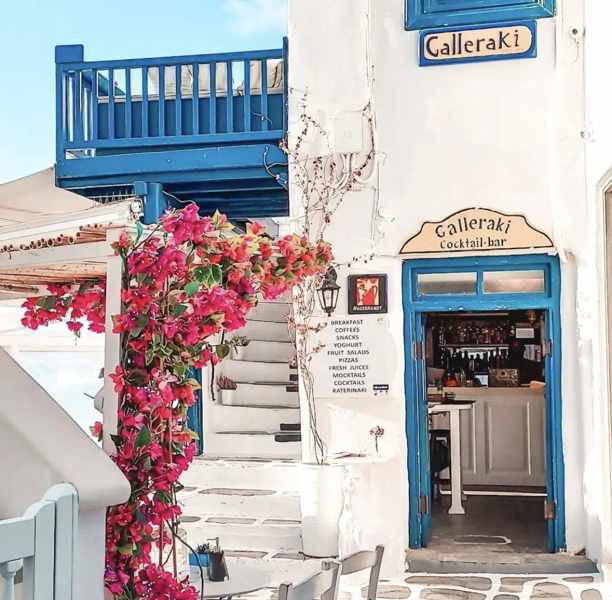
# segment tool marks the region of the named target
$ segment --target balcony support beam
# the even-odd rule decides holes
[[[143,221],[145,225],[149,225],[157,223],[169,204],[167,195],[164,193],[162,184],[149,182],[138,181],[134,183],[134,194],[143,199],[144,209],[144,214]]]

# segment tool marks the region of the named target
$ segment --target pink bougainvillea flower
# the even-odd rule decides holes
[[[112,458],[133,487],[129,502],[107,509],[105,586],[119,600],[196,600],[200,594],[185,581],[178,580],[174,574],[152,563],[152,545],[166,553],[172,541],[167,524],[177,524],[181,511],[174,499],[177,482],[193,460],[197,450],[194,433],[188,429],[186,410],[196,402],[196,389],[191,370],[218,363],[221,355],[215,335],[244,327],[248,313],[262,297],[270,299],[281,296],[306,277],[323,274],[332,259],[330,246],[322,241],[311,245],[304,236],[288,235],[275,242],[265,234],[265,228],[256,222],[248,225],[247,235],[237,235],[231,223],[219,213],[201,218],[194,203],[181,210],[168,212],[160,219],[161,234],[142,235],[137,243],[124,231],[113,247],[124,263],[127,283],[121,292],[122,314],[112,316],[113,332],[122,335],[122,361],[109,376],[119,397],[116,434],[112,437],[117,452]],[[106,332],[105,281],[89,281],[76,285],[51,285],[47,297],[26,299],[22,323],[33,330],[62,320],[77,335],[85,324],[94,332]],[[94,436],[101,440],[103,425],[97,421],[91,429]]]

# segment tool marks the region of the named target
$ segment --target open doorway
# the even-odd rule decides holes
[[[423,314],[426,375],[425,381],[428,412],[429,455],[431,486],[431,533],[428,547],[448,553],[459,549],[463,556],[479,554],[491,548],[498,552],[547,553],[547,530],[544,506],[546,498],[545,368],[546,344],[546,311],[529,309],[468,312],[435,312]],[[453,481],[453,443],[459,435],[460,479]],[[453,424],[452,412],[458,413],[457,425]]]
[[[556,256],[514,256],[499,257],[415,260],[404,263],[404,295],[406,358],[406,399],[410,512],[410,548],[437,549],[449,559],[454,551],[464,556],[479,555],[481,561],[509,554],[553,553],[565,548],[560,376],[561,358],[561,335],[559,317],[559,268]]]

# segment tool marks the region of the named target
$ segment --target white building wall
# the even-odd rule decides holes
[[[346,275],[352,272],[389,272],[389,324],[398,348],[388,356],[396,365],[392,397],[384,400],[319,399],[321,427],[331,451],[358,445],[359,432],[379,423],[389,428],[381,442],[390,461],[385,467],[369,471],[367,486],[373,502],[369,511],[394,511],[377,529],[378,541],[396,543],[387,562],[400,565],[407,542],[407,489],[401,275],[400,246],[427,220],[439,220],[460,209],[478,206],[526,215],[531,224],[549,234],[557,246],[562,264],[563,418],[566,488],[567,551],[577,552],[585,548],[592,559],[601,557],[601,531],[610,509],[601,500],[601,451],[608,446],[606,432],[601,430],[601,407],[593,404],[594,393],[602,397],[601,384],[592,391],[593,361],[600,348],[592,349],[594,261],[585,184],[584,59],[584,17],[580,0],[558,0],[556,18],[538,20],[538,58],[424,68],[418,66],[418,32],[404,31],[403,1],[397,0],[289,0],[291,112],[290,131],[295,135],[300,102],[305,97],[308,110],[334,136],[346,136],[338,117],[372,103],[376,121],[377,152],[383,158],[378,185],[348,195],[327,232],[339,263],[351,262],[351,257],[373,250],[376,257],[369,263],[341,267],[339,280],[346,294]],[[348,408],[355,424],[363,420],[363,427],[339,427],[337,407]],[[611,163],[604,155],[589,180],[597,179]],[[341,295],[335,316],[346,315],[346,298]],[[610,20],[593,13],[603,35]],[[609,92],[596,102],[601,112],[608,110]],[[596,80],[604,65],[594,66],[590,78]],[[371,220],[376,202],[382,219]],[[367,528],[367,510],[360,517]]]
[[[610,442],[612,438],[609,369],[610,354],[608,333],[610,302],[607,297],[606,262],[605,249],[606,243],[604,195],[612,182],[612,113],[610,109],[610,98],[612,94],[612,83],[609,73],[609,25],[612,20],[612,7],[609,3],[585,2],[585,117],[586,187],[589,222],[588,237],[589,260],[585,266],[586,273],[583,295],[583,307],[579,323],[582,327],[584,342],[592,358],[589,376],[592,381],[592,410],[584,426],[594,433],[587,448],[585,471],[589,478],[599,483],[586,498],[587,510],[590,516],[589,545],[594,546],[608,576],[612,559],[612,499]]]

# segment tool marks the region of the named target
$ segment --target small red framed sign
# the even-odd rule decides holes
[[[371,274],[369,275],[352,275],[348,277],[348,314],[369,314],[386,313],[388,309],[387,292],[387,274]]]

